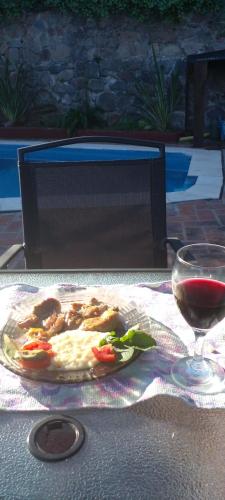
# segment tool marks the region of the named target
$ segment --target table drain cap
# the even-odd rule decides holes
[[[83,444],[85,434],[82,424],[77,420],[70,416],[54,415],[55,416],[48,417],[38,422],[32,429],[28,437],[28,446],[31,453],[37,458],[44,461],[56,461],[65,459],[77,452]]]

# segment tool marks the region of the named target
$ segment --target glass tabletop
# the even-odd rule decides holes
[[[133,284],[143,282],[156,282],[170,279],[171,271],[168,269],[143,269],[127,270],[120,269],[116,270],[37,270],[0,270],[0,286],[4,286],[16,283],[25,283],[36,286],[48,286],[57,283],[73,283],[89,285],[104,284],[102,285],[125,284]]]
[[[75,500],[118,500],[147,500],[151,499],[164,500],[209,500],[213,499],[224,500],[225,482],[225,469],[224,410],[199,409],[188,405],[180,399],[164,396],[158,396],[120,410],[104,409],[81,409],[63,413],[74,417],[82,423],[85,431],[85,441],[79,452],[64,461],[52,463],[42,462],[33,457],[27,448],[27,438],[34,425],[51,412],[0,412],[0,438],[1,456],[0,489],[2,498],[10,499],[35,500],[42,498],[46,500]],[[0,272],[0,286],[9,285],[13,283],[25,283],[41,286],[45,286],[59,282],[85,284],[107,284],[149,282],[163,281],[170,278],[170,270],[137,270],[135,271],[93,272],[59,271],[55,272],[31,271],[14,272],[6,271]]]

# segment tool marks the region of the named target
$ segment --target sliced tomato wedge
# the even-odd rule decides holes
[[[26,343],[23,347],[23,350],[34,350],[38,349],[45,350],[47,351],[52,349],[52,345],[50,343],[41,341],[34,341],[27,344]]]
[[[45,357],[47,358],[40,359],[34,360],[36,359],[21,359],[20,362],[21,365],[24,369],[37,370],[47,369],[51,362],[51,360],[49,356]]]
[[[106,345],[99,347],[93,347],[92,350],[93,353],[96,358],[99,362],[107,363],[109,362],[111,363],[116,362],[117,356],[116,358],[116,354],[111,344],[106,344]]]

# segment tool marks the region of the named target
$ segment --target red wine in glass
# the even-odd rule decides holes
[[[175,297],[178,306],[183,316],[189,325],[193,328],[203,332],[202,334],[207,333],[207,331],[223,319],[225,315],[225,284],[216,280],[204,278],[189,278],[182,281],[176,286]]]
[[[177,253],[172,273],[172,282],[173,292],[176,302],[181,313],[186,321],[192,328],[194,332],[196,341],[196,351],[193,357],[189,356],[176,362],[172,368],[171,374],[175,383],[183,388],[187,388],[193,392],[205,394],[213,394],[224,390],[225,386],[224,369],[213,360],[204,358],[201,353],[199,354],[197,349],[199,338],[205,336],[209,330],[219,323],[225,316],[225,247],[207,243],[199,243],[182,247]]]

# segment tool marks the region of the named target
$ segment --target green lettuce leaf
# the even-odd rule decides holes
[[[112,344],[115,349],[122,352],[127,350],[127,348],[131,348],[143,351],[149,350],[156,345],[154,338],[149,334],[145,333],[144,331],[135,329],[136,328],[131,328],[122,336],[117,336],[116,332],[111,332],[108,334],[101,340],[99,345],[102,346],[106,344]]]
[[[155,339],[150,335],[140,330],[130,329],[121,337],[120,338],[120,342],[121,342],[126,346],[131,346],[135,348],[136,349],[144,351],[150,349],[156,345]]]
[[[122,363],[127,362],[133,357],[134,353],[134,348],[132,347],[128,347],[128,348],[121,350],[119,350],[115,349],[117,354],[117,362]]]

